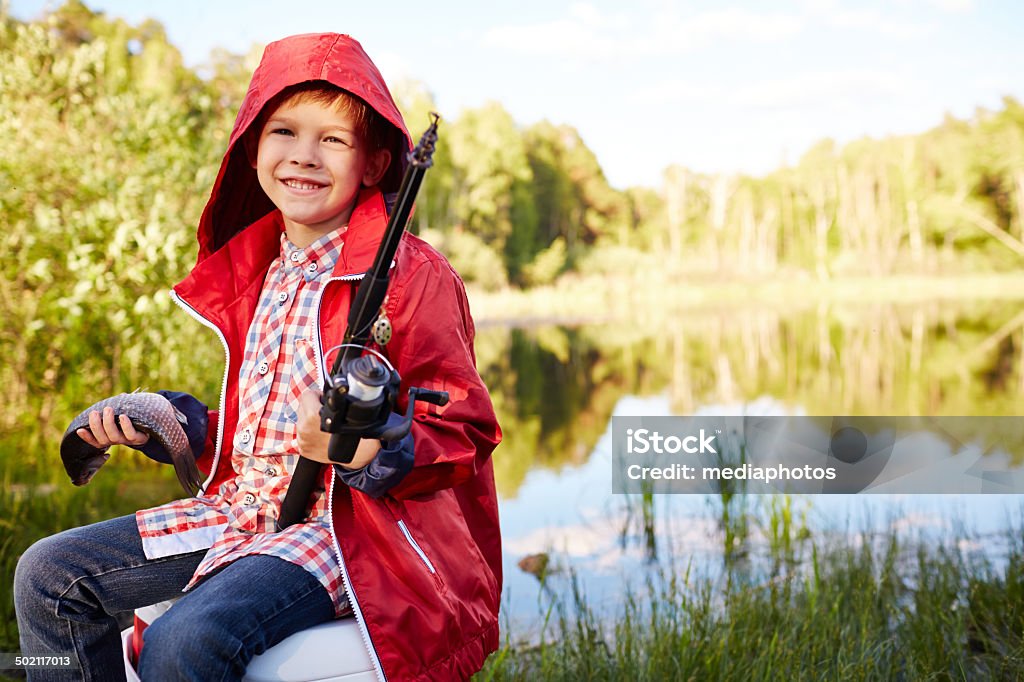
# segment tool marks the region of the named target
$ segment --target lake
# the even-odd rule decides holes
[[[495,453],[503,533],[505,578],[504,609],[514,639],[536,639],[553,603],[570,601],[574,587],[586,595],[587,604],[613,616],[628,590],[643,592],[646,577],[669,572],[716,580],[740,557],[747,578],[755,583],[771,579],[770,546],[781,541],[777,519],[789,517],[788,541],[813,536],[849,544],[891,532],[932,543],[958,538],[961,549],[999,564],[1005,549],[998,540],[1012,523],[1020,524],[1022,498],[1016,495],[806,495],[785,498],[759,495],[728,501],[732,518],[723,524],[723,499],[710,495],[612,495],[611,417],[629,415],[754,414],[1009,416],[1019,414],[1018,397],[1024,384],[1024,318],[1015,302],[953,303],[936,302],[903,306],[822,306],[796,311],[732,306],[617,324],[483,328],[478,335],[478,365],[494,396],[506,439]],[[1008,453],[1018,467],[1024,451]]]

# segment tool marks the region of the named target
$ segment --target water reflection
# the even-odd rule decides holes
[[[861,543],[870,529],[887,529],[941,537],[955,524],[966,524],[980,536],[1006,527],[1018,504],[1017,496],[809,496],[802,498],[758,498],[685,495],[611,495],[610,421],[612,414],[689,414],[723,405],[769,401],[793,413],[865,415],[1013,415],[1021,412],[1016,400],[1024,383],[1024,312],[1005,302],[980,302],[957,308],[940,303],[912,306],[820,307],[795,313],[763,308],[706,310],[666,318],[639,319],[632,324],[568,328],[549,326],[523,329],[483,328],[478,335],[478,365],[491,390],[507,438],[495,455],[505,547],[505,614],[520,633],[537,626],[551,594],[570,589],[572,575],[582,583],[590,604],[614,606],[629,583],[635,587],[650,570],[688,570],[693,578],[717,575],[746,561],[750,580],[767,580],[778,568],[757,561],[759,556],[787,557],[793,565],[802,562],[806,537],[827,533]],[[999,553],[981,541],[975,551]]]

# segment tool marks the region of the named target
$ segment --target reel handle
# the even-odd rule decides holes
[[[445,391],[436,391],[428,389],[414,387],[410,389],[410,404],[415,401],[422,401],[439,406],[443,406],[447,404],[449,400],[449,394]]]
[[[406,436],[411,429],[416,401],[421,401],[440,406],[446,405],[449,400],[449,394],[445,391],[436,391],[412,386],[409,390],[409,399],[407,409],[401,423],[381,433],[379,439],[386,442],[393,442]]]

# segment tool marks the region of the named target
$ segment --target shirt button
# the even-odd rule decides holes
[[[265,474],[271,477],[277,476],[277,472],[275,468],[271,467],[270,466],[267,470],[266,468]]]
[[[301,259],[301,255],[299,251],[294,251],[289,256],[290,260],[294,263],[298,263]]]
[[[256,500],[255,496],[251,493],[247,493],[244,498],[243,503],[246,505],[250,505],[254,504]]]
[[[311,274],[316,273],[318,269],[317,263],[313,262],[310,262],[307,267],[307,271]]]
[[[267,362],[261,362],[258,367],[257,370],[260,375],[266,375],[269,370],[269,366]]]
[[[245,444],[249,443],[252,439],[253,435],[250,429],[246,428],[242,433],[240,437],[241,443]]]
[[[288,299],[289,295],[286,291],[280,291],[277,296],[277,303],[281,304],[285,303]]]

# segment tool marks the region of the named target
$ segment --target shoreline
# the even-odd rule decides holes
[[[819,280],[805,273],[757,278],[725,278],[708,275],[670,277],[638,276],[609,279],[596,276],[567,276],[552,285],[525,290],[511,288],[492,292],[466,287],[475,320],[480,327],[510,325],[514,326],[581,325],[632,318],[640,309],[645,315],[659,310],[663,313],[693,312],[724,306],[734,309],[753,307],[793,311],[837,303],[856,306],[915,304],[940,301],[955,302],[1024,300],[1024,271],[992,274],[868,276],[846,277]]]

